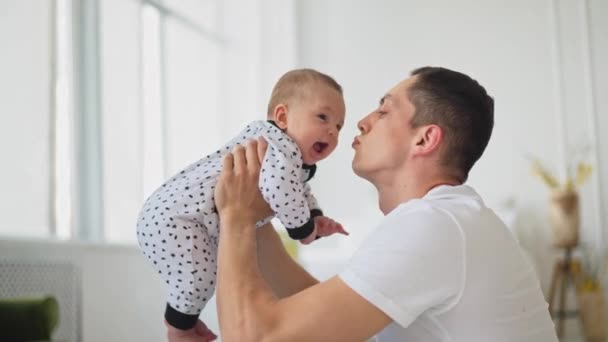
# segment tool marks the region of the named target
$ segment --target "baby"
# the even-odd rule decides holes
[[[329,156],[337,145],[339,132],[344,123],[345,109],[341,86],[331,77],[311,69],[301,69],[288,72],[281,77],[274,88],[269,102],[267,115],[269,120],[252,122],[236,137],[214,153],[192,164],[168,180],[147,199],[137,220],[137,232],[138,242],[145,256],[152,262],[155,269],[170,287],[165,314],[167,324],[186,331],[196,325],[199,314],[215,290],[219,219],[214,203],[213,193],[221,168],[223,157],[232,150],[234,146],[262,136],[269,144],[260,170],[259,187],[264,198],[269,204],[275,215],[287,229],[288,235],[304,244],[308,244],[318,238],[336,233],[347,234],[340,224],[324,216],[307,182],[314,176],[317,162]],[[258,227],[268,223],[272,216],[257,223]]]

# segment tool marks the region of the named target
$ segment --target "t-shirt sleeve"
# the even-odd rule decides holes
[[[459,226],[444,212],[429,207],[420,209],[397,208],[393,213],[389,214],[355,254],[344,271],[339,276],[349,287],[385,313],[403,327],[407,327],[422,313],[431,311],[440,312],[456,302],[462,291],[464,284],[464,239]]]

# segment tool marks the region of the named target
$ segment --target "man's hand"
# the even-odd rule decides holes
[[[299,241],[305,245],[309,244],[319,238],[327,236],[337,233],[345,235],[349,235],[349,233],[345,230],[341,224],[328,217],[324,216],[318,216],[314,218],[315,225],[315,229],[309,236]]]
[[[267,147],[267,142],[262,138],[258,141],[248,141],[246,149],[239,145],[235,146],[232,152],[226,155],[223,162],[223,168],[215,189],[215,204],[221,219],[227,213],[246,222],[255,222],[269,216],[273,213],[270,208],[263,198],[258,188],[260,165],[264,158]],[[240,225],[232,225],[236,227]]]
[[[165,322],[167,329],[167,338],[169,342],[208,342],[213,341],[217,339],[217,335],[214,334],[202,321],[198,320],[195,326],[188,330],[181,330],[176,328],[172,326],[166,321]]]

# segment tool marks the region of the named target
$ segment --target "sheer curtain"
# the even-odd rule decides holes
[[[0,155],[2,159],[0,170],[0,231],[3,235],[35,237],[47,237],[54,228],[50,224],[52,202],[51,173],[53,168],[52,157],[52,139],[50,127],[53,121],[51,86],[53,75],[51,58],[53,54],[52,35],[53,29],[52,2],[31,0],[4,0],[0,6],[0,41],[3,45],[0,61],[0,133]]]
[[[266,102],[273,84],[282,73],[295,66],[295,23],[294,0],[102,0],[56,0],[50,1],[6,0],[0,13],[0,40],[4,45],[0,67],[0,111],[0,151],[4,161],[0,173],[0,215],[0,236],[33,236],[119,243],[134,243],[137,214],[146,197],[169,176],[210,152],[241,129],[248,121],[265,118]]]

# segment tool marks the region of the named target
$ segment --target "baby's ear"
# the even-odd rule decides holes
[[[286,104],[281,103],[277,105],[276,105],[273,112],[273,119],[279,128],[283,130],[287,128],[287,120],[288,108]]]

